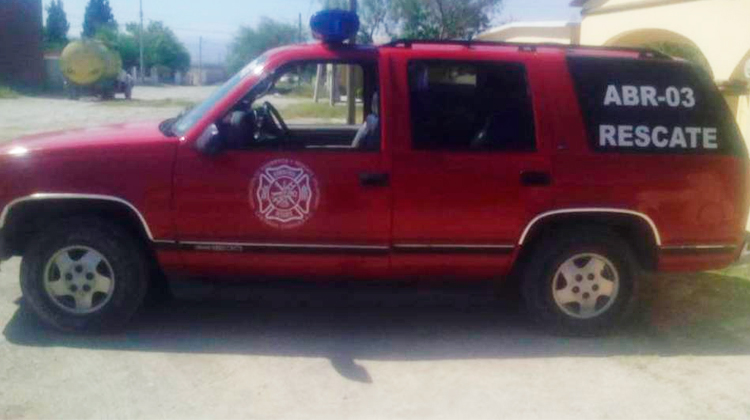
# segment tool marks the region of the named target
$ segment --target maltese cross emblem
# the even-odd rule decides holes
[[[250,200],[258,218],[270,226],[278,228],[290,228],[297,227],[307,221],[317,207],[319,194],[316,178],[310,169],[300,162],[287,159],[281,159],[267,163],[257,171],[250,185]]]

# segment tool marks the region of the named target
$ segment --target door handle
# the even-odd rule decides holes
[[[363,186],[380,187],[389,185],[389,173],[367,173],[360,173],[359,176],[360,184]]]
[[[521,171],[520,177],[521,185],[526,186],[548,186],[552,184],[552,178],[550,173],[546,171]]]

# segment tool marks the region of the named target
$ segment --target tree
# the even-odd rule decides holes
[[[323,10],[334,9],[349,10],[349,0],[320,0]]]
[[[46,7],[47,15],[46,25],[44,29],[45,43],[49,46],[64,46],[68,41],[67,34],[70,27],[63,5],[62,0],[52,0],[50,4]]]
[[[143,35],[144,47],[144,64],[147,69],[155,66],[169,69],[171,71],[186,71],[190,68],[191,57],[184,44],[178,40],[174,32],[160,21],[151,21],[144,29]],[[139,59],[139,49],[140,33],[139,26],[135,23],[127,23],[126,28],[127,34],[120,34],[117,47],[126,66],[136,65]]]
[[[87,37],[94,37],[101,27],[106,26],[116,28],[117,24],[112,13],[111,7],[108,0],[90,0],[86,7],[85,12],[82,36]]]
[[[357,37],[357,43],[371,44],[375,35],[385,23],[390,6],[391,0],[359,0],[357,12],[360,20],[360,28]],[[350,0],[319,0],[323,10],[335,9],[350,10]]]
[[[372,43],[375,35],[382,30],[389,35],[404,38],[431,39],[469,39],[490,25],[493,16],[500,11],[502,0],[359,0],[358,9],[360,20],[360,30],[358,34],[358,43]],[[323,9],[349,9],[349,0],[320,0]]]
[[[492,16],[497,14],[501,8],[502,0],[392,0],[392,13],[393,19],[399,27],[400,36],[414,38],[463,39],[469,39],[490,25]]]
[[[139,59],[139,47],[135,38],[132,34],[120,32],[116,29],[105,25],[98,30],[94,38],[100,41],[109,48],[119,53],[125,69],[129,69],[138,65]]]
[[[230,72],[235,72],[267,50],[277,47],[294,43],[298,41],[298,28],[294,25],[277,21],[263,16],[256,28],[243,26],[235,37],[230,47],[230,51],[227,58],[227,66]]]
[[[398,38],[429,39],[439,38],[440,31],[439,24],[435,18],[430,12],[427,1],[420,0],[395,0],[392,4],[392,13],[394,24],[399,27]]]
[[[126,69],[131,69],[139,66],[140,48],[138,42],[134,36],[126,33],[118,33],[117,44],[116,49],[119,53],[123,62],[123,67]]]
[[[385,27],[385,32],[388,32],[387,22],[388,14],[390,7],[390,0],[362,0],[359,5],[358,12],[360,19],[360,29],[357,38],[357,42],[365,44],[372,44],[374,41],[374,36],[380,31],[381,27]]]

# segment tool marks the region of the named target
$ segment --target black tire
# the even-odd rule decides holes
[[[55,221],[53,227],[45,230],[35,236],[31,241],[23,257],[21,267],[21,286],[25,300],[37,316],[45,323],[61,331],[86,332],[97,332],[119,329],[127,323],[141,306],[148,288],[148,278],[149,268],[144,251],[137,240],[125,230],[116,225],[99,218],[91,217],[80,217]],[[48,262],[58,251],[71,246],[87,247],[95,250],[103,256],[112,269],[114,284],[110,297],[102,307],[93,312],[85,314],[74,314],[61,308],[46,291],[45,284],[46,269]]]
[[[635,295],[636,280],[639,270],[638,265],[633,253],[627,243],[619,236],[605,228],[581,227],[583,228],[561,230],[546,238],[541,239],[532,249],[522,268],[522,293],[528,310],[534,319],[557,334],[583,336],[600,335],[611,331],[626,318],[630,311]],[[594,254],[603,257],[611,263],[618,279],[617,292],[613,298],[603,297],[596,298],[596,311],[602,312],[590,318],[581,318],[581,305],[575,302],[564,305],[557,305],[553,288],[559,289],[567,283],[565,276],[556,275],[565,262],[570,260],[587,266],[586,258],[571,259],[576,256]],[[584,298],[583,292],[589,298],[594,294],[586,278],[580,279],[577,274],[572,282],[581,282],[575,297]],[[606,269],[602,278],[613,276],[612,270]]]

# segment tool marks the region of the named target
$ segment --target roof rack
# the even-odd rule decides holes
[[[639,53],[639,58],[668,59],[673,59],[668,55],[650,48],[607,46],[570,45],[555,43],[529,43],[475,40],[449,40],[427,39],[397,39],[380,46],[382,47],[398,47],[411,48],[413,44],[424,45],[450,45],[463,46],[469,48],[472,46],[503,46],[518,47],[521,52],[535,52],[538,47],[563,49],[568,51],[575,50],[608,51],[613,51],[632,52]]]

